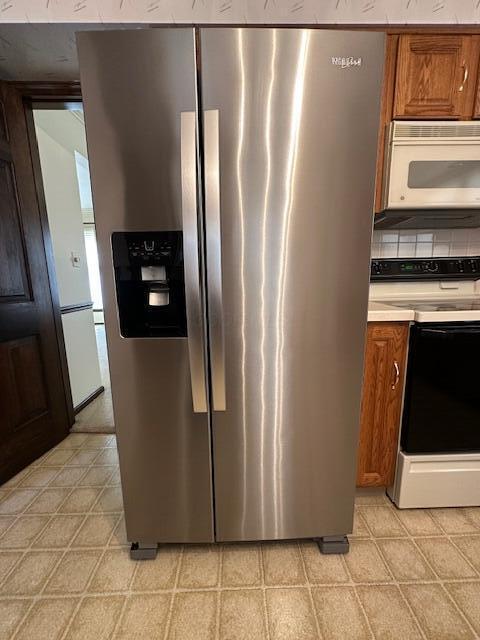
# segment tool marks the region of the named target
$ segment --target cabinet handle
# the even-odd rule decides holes
[[[464,71],[463,78],[460,86],[458,90],[460,92],[462,92],[467,81],[468,77],[468,68],[464,62],[462,66],[462,67]]]
[[[395,371],[395,378],[391,388],[394,391],[398,383],[400,376],[400,371],[398,362],[395,359],[393,364]]]

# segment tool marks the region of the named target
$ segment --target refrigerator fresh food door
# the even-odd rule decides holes
[[[89,154],[99,248],[114,409],[128,540],[143,543],[213,540],[213,520],[210,449],[204,347],[205,322],[201,291],[197,225],[195,45],[193,28],[81,33],[78,39]]]
[[[370,246],[384,40],[382,34],[298,29],[201,29],[201,90],[204,113],[204,152],[207,279],[212,380],[214,476],[217,539],[225,541],[343,535],[352,530],[356,458],[368,294]]]

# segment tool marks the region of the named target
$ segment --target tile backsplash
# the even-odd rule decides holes
[[[379,230],[373,232],[372,247],[372,258],[382,258],[433,257],[464,256],[480,255],[480,228],[476,229],[469,229],[397,230]]]

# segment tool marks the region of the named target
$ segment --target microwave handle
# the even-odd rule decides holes
[[[464,59],[462,66],[463,72],[463,76],[461,84],[458,90],[459,92],[463,92],[466,83],[468,79],[469,71],[465,61]]]

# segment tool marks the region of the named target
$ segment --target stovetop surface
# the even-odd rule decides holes
[[[388,304],[392,306],[424,312],[460,311],[471,311],[480,310],[480,299],[463,299],[461,300],[430,300],[426,301],[404,300],[382,300],[383,303]]]

